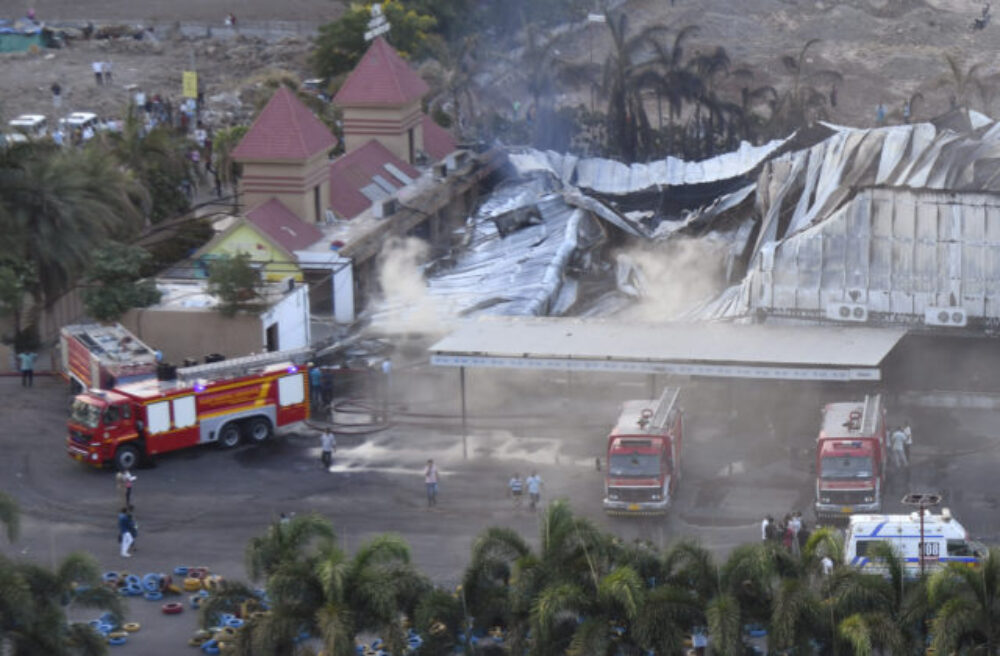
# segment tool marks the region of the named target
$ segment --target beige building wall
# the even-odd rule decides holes
[[[324,220],[325,211],[329,208],[329,159],[326,152],[319,152],[305,162],[283,162],[249,161],[243,162],[243,174],[239,182],[241,201],[246,212],[273,198],[277,198],[302,220],[317,224]],[[317,209],[317,193],[318,197],[318,214]]]
[[[177,365],[181,364],[185,358],[197,358],[201,363],[206,354],[219,353],[229,358],[243,356],[264,350],[260,318],[255,315],[238,314],[231,318],[224,317],[215,309],[131,309],[121,318],[120,323],[146,343],[163,353],[164,361]]]
[[[419,102],[415,102],[408,105],[399,107],[344,107],[344,139],[346,152],[350,152],[362,146],[374,138],[378,140],[395,155],[404,161],[413,163],[409,155],[409,138],[408,133],[412,128],[414,135],[414,153],[423,150],[423,137]]]

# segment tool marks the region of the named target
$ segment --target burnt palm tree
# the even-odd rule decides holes
[[[800,50],[796,56],[788,55],[782,56],[781,61],[785,70],[791,77],[789,85],[780,99],[772,120],[772,129],[779,134],[810,125],[816,120],[825,118],[828,95],[820,90],[819,85],[840,83],[844,79],[841,73],[831,69],[812,69],[808,64],[808,54],[811,48],[822,40],[810,39]]]
[[[951,55],[945,55],[945,60],[948,70],[933,83],[936,88],[946,88],[950,90],[949,101],[953,109],[959,107],[971,108],[978,94],[982,98],[983,83],[979,75],[983,64],[979,63],[970,64],[966,69],[957,58]]]
[[[634,36],[629,36],[627,15],[622,13],[615,17],[606,12],[606,20],[612,39],[612,50],[605,62],[603,75],[602,90],[608,101],[607,121],[608,127],[609,150],[629,163],[650,152],[651,130],[642,95],[643,86],[649,84],[648,76],[644,76],[652,64],[653,58],[647,54],[652,50],[651,40],[667,31],[667,27],[662,25],[648,26]]]
[[[639,85],[643,88],[652,88],[656,94],[657,108],[658,130],[663,131],[663,113],[662,102],[666,100],[668,111],[667,143],[666,148],[667,153],[674,153],[674,135],[676,122],[680,119],[686,105],[696,101],[703,93],[703,81],[685,59],[685,47],[688,40],[697,34],[700,28],[692,24],[680,29],[676,34],[669,48],[656,39],[650,41],[655,53],[655,65],[645,68],[640,75]]]

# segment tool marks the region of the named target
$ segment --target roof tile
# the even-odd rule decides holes
[[[260,230],[269,238],[290,253],[307,247],[322,238],[323,234],[317,227],[304,221],[296,215],[278,199],[272,198],[246,213],[246,219]]]
[[[382,37],[377,37],[343,84],[333,100],[334,104],[342,106],[362,106],[403,105],[423,97],[428,92],[429,87]]]
[[[427,115],[423,115],[422,120],[423,143],[425,152],[435,161],[441,160],[456,149],[457,143],[453,135],[444,128],[435,123],[433,119]]]
[[[381,180],[398,190],[407,184],[392,173],[385,165],[390,164],[412,179],[418,178],[420,174],[414,167],[397,157],[380,142],[373,139],[367,143],[334,161],[330,170],[330,206],[338,217],[350,219],[363,212],[371,206],[372,202],[361,190],[375,183],[374,176],[379,175]]]
[[[282,85],[275,93],[258,116],[247,133],[232,153],[234,160],[305,160],[320,151],[332,149],[337,143],[337,139],[321,121],[297,98],[292,90]]]

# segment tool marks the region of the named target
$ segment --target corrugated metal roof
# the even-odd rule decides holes
[[[433,356],[477,356],[516,359],[552,360],[590,360],[594,371],[602,369],[602,363],[697,363],[824,368],[876,368],[907,331],[901,328],[816,327],[699,323],[642,324],[583,319],[490,317],[464,323],[430,349]],[[450,364],[445,357],[438,357],[436,364]],[[465,362],[464,366],[475,366],[475,362]]]

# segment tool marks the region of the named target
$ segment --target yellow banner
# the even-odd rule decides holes
[[[183,97],[190,98],[196,99],[198,94],[198,90],[197,73],[194,71],[184,71],[182,79],[183,89]]]

